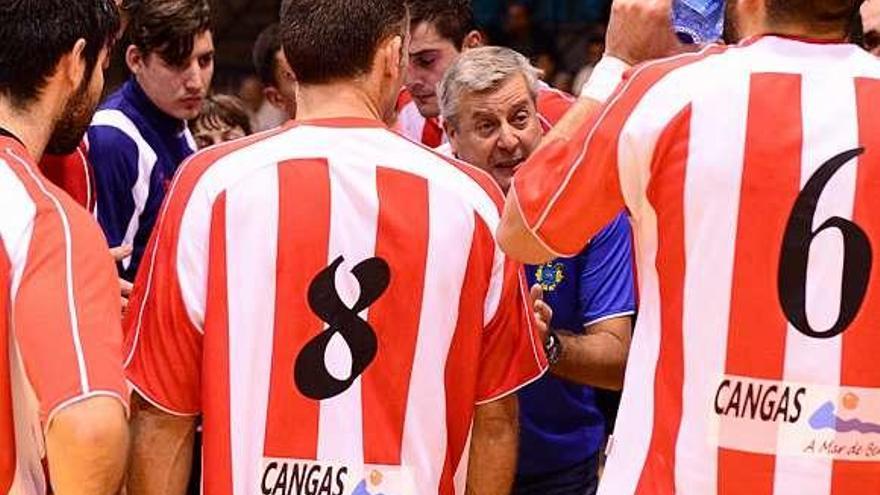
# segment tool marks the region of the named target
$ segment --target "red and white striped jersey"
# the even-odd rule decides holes
[[[396,128],[398,132],[413,141],[435,149],[448,141],[448,140],[439,118],[425,118],[420,112],[410,93],[405,88],[401,91],[398,101]],[[541,87],[538,93],[537,103],[538,115],[545,132],[549,131],[564,115],[574,102],[574,98],[570,95],[541,83]]]
[[[184,164],[173,184],[137,280],[127,324],[127,372],[134,387],[156,406],[176,415],[204,414],[204,485],[206,495],[250,493],[314,493],[314,487],[349,495],[363,483],[370,493],[463,494],[468,460],[468,445],[475,406],[507,395],[541,375],[546,366],[531,320],[520,268],[505,257],[493,240],[503,195],[489,176],[474,168],[454,164],[374,122],[355,118],[293,123],[269,132],[207,150]]]
[[[528,226],[555,252],[573,253],[625,204],[632,214],[637,237],[641,303],[612,452],[599,493],[610,495],[647,494],[849,495],[880,490],[880,369],[876,364],[880,340],[880,117],[880,63],[861,49],[848,44],[822,44],[768,35],[731,48],[714,47],[637,68],[595,121],[583,127],[569,144],[559,141],[539,151],[515,179],[514,189]]]
[[[41,460],[46,455],[43,434],[59,410],[90,397],[106,395],[116,397],[127,405],[127,389],[123,376],[121,319],[115,270],[106,244],[97,225],[84,209],[42,176],[25,148],[17,140],[0,136],[0,493],[45,494],[47,485]]]

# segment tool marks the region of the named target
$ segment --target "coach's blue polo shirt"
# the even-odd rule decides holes
[[[526,266],[530,286],[538,283],[543,286],[545,299],[554,311],[551,328],[583,333],[585,327],[605,319],[634,314],[636,308],[634,283],[631,228],[626,214],[621,214],[594,238],[583,252],[576,257],[556,260],[541,266]],[[587,460],[602,447],[605,437],[605,420],[597,405],[594,389],[562,380],[548,373],[543,378],[519,392],[521,432],[519,467],[519,475],[532,476],[557,471]]]

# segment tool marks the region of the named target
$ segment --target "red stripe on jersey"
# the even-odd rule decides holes
[[[856,79],[856,89],[860,146],[865,147],[865,153],[859,159],[856,194],[853,221],[867,234],[873,255],[873,263],[867,292],[858,316],[851,325],[842,335],[841,387],[880,388],[880,370],[877,366],[877,350],[880,346],[880,250],[880,194],[880,115],[873,109],[880,98],[880,79]],[[831,494],[880,493],[880,464],[875,462],[834,461]]]
[[[325,324],[312,312],[307,299],[310,285],[315,276],[328,266],[331,206],[329,166],[325,159],[288,161],[279,164],[279,221],[276,275],[276,314],[269,401],[266,426],[265,453],[267,457],[310,459],[317,459],[320,404],[316,401],[303,395],[293,383],[292,377],[297,355],[306,344],[323,330]]]
[[[222,192],[214,203],[211,221],[208,263],[207,298],[204,346],[204,354],[212,357],[210,373],[206,373],[203,378],[204,444],[203,481],[204,495],[232,495],[232,463],[230,403],[229,328],[226,241],[226,193]]]
[[[675,493],[674,469],[675,463],[675,447],[681,425],[684,362],[682,329],[684,282],[686,270],[684,220],[684,188],[688,156],[691,110],[689,106],[674,118],[659,138],[653,167],[652,180],[648,190],[648,198],[656,211],[659,237],[656,264],[659,284],[661,315],[661,339],[654,386],[654,413],[652,435],[647,458],[636,491],[638,495]]]
[[[9,324],[11,317],[10,305],[11,267],[2,239],[0,239],[0,493],[7,493],[11,487],[14,478],[16,466],[16,452],[14,421],[11,382],[11,368],[9,358]]]
[[[364,456],[366,464],[400,465],[406,409],[420,320],[428,246],[428,183],[424,178],[379,166],[376,179],[379,202],[378,232],[375,250],[376,256],[388,262],[391,274],[390,284],[385,293],[369,310],[368,322],[377,332],[379,350],[374,361],[362,377]]]
[[[571,139],[554,139],[543,145],[532,155],[516,176],[513,187],[526,223],[538,233],[542,240],[558,253],[573,255],[581,251],[586,242],[609,223],[625,207],[619,183],[618,156],[620,135],[627,120],[649,90],[672,71],[724,51],[723,47],[713,46],[698,54],[685,55],[668,60],[646,65],[635,73],[631,79],[602,112],[580,127]],[[591,198],[589,215],[584,213],[584,198]]]
[[[446,456],[441,476],[439,495],[455,495],[454,476],[462,459],[473,422],[473,405],[476,401],[476,394],[478,374],[469,371],[480,364],[481,345],[484,329],[484,307],[491,277],[495,243],[491,232],[479,216],[475,214],[475,228],[463,284],[460,295],[458,319],[447,359],[445,374],[447,445]],[[502,301],[510,304],[514,301]]]
[[[801,75],[754,74],[751,81],[733,276],[726,362],[726,374],[778,381],[783,378],[786,339],[788,323],[780,307],[778,296],[778,271],[784,232],[800,189],[802,143]],[[768,495],[773,493],[775,456],[720,448],[718,455],[718,495],[740,494]]]

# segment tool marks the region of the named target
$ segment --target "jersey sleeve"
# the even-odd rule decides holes
[[[122,130],[109,126],[91,126],[88,133],[89,144],[88,161],[92,165],[98,198],[97,213],[98,220],[110,246],[117,247],[123,243],[135,212],[135,202],[132,190],[138,178],[139,155],[136,145]]]
[[[131,385],[142,397],[161,409],[172,414],[185,416],[198,414],[201,410],[201,378],[205,304],[204,291],[206,284],[209,221],[199,222],[204,218],[210,219],[210,205],[207,200],[198,201],[191,196],[195,180],[188,172],[194,168],[185,163],[171,187],[144,256],[129,305],[129,311],[124,323],[125,333],[126,375]],[[205,209],[207,217],[200,215]]]
[[[580,255],[579,292],[579,309],[583,326],[588,326],[610,318],[633,315],[636,309],[635,292],[634,265],[632,246],[632,232],[626,213],[621,213],[591,241],[587,249]]]
[[[485,403],[500,399],[514,392],[543,375],[548,366],[533,318],[522,265],[500,254],[500,248],[494,247],[495,257],[487,301],[490,318],[484,330],[480,356],[481,367],[477,387],[477,403]]]
[[[32,235],[17,292],[14,298],[13,326],[24,368],[39,401],[41,418],[47,428],[56,413],[64,407],[94,396],[110,396],[118,398],[127,407],[127,394],[122,367],[122,338],[119,287],[108,248],[99,230],[87,213],[54,187],[45,187],[46,203],[40,202],[34,217]]]

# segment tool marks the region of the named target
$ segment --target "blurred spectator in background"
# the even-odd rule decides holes
[[[509,47],[529,58],[538,68],[543,70],[546,77],[552,77],[552,73],[548,70],[548,66],[551,62],[555,67],[556,53],[555,41],[552,34],[534,24],[529,6],[524,2],[515,2],[508,5],[501,37],[497,40],[499,44]]]
[[[262,31],[254,45],[253,52],[253,61],[254,67],[263,84],[263,96],[269,104],[281,114],[273,119],[259,119],[254,129],[260,131],[276,127],[288,119],[296,117],[296,78],[287,60],[282,48],[279,25],[275,23]]]
[[[214,51],[209,0],[152,0],[138,4],[130,13],[130,43],[126,50],[126,63],[133,76],[103,103],[94,118],[88,133],[89,161],[93,164],[99,201],[97,211],[98,218],[110,246],[128,245],[133,247],[132,255],[122,260],[119,267],[120,275],[127,280],[133,280],[169,184],[180,163],[195,151],[195,143],[185,121],[197,116],[210,87],[214,69]]]
[[[249,116],[241,100],[234,96],[222,94],[216,94],[208,97],[205,101],[201,112],[196,118],[188,121],[199,150],[204,148],[250,135],[252,130]]]

